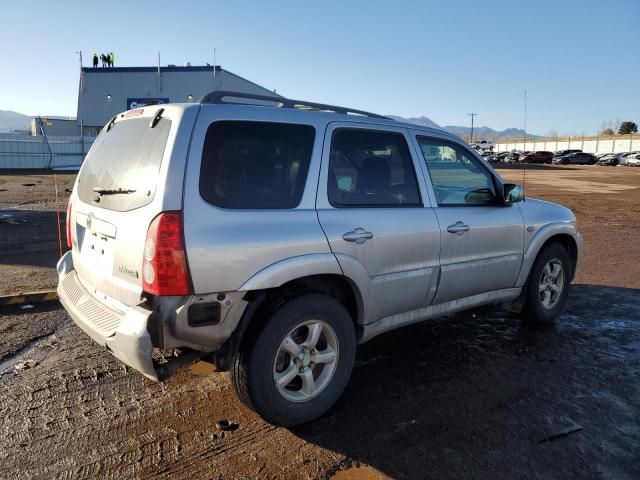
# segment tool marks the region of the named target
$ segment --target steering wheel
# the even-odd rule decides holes
[[[484,187],[467,192],[465,196],[465,203],[474,205],[491,203],[493,196],[491,190],[488,188]]]

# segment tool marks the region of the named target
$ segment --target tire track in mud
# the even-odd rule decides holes
[[[0,375],[7,370],[7,365],[12,362],[14,357],[18,357],[43,340],[53,335],[65,325],[71,323],[68,319],[60,315],[56,304],[37,306],[34,312],[38,312],[38,322],[24,321],[25,312],[20,306],[4,307],[0,312]]]
[[[625,477],[620,472],[637,472],[640,392],[636,381],[640,372],[640,293],[604,287],[576,286],[557,328],[532,331],[520,328],[518,320],[485,309],[390,333],[359,348],[358,364],[346,394],[332,412],[312,424],[293,430],[271,427],[241,405],[233,393],[228,374],[196,375],[188,368],[181,370],[165,384],[154,383],[125,367],[68,321],[64,313],[28,312],[0,319],[0,326],[16,325],[6,331],[29,346],[10,358],[8,374],[0,376],[0,478],[108,479],[151,478],[189,479],[214,478],[325,478],[350,465],[371,465],[394,478],[490,478],[486,472],[504,472],[507,477],[541,478],[539,472],[553,473],[559,478]],[[11,362],[33,357],[39,359],[38,365],[15,376]],[[214,423],[223,418],[240,424],[240,428],[223,436]],[[583,430],[556,441],[539,444],[540,440],[579,425]],[[50,329],[49,322],[59,325],[51,336],[29,343],[28,336],[39,337],[38,325]]]
[[[7,374],[0,379],[0,477],[75,479],[80,478],[203,478],[224,472],[232,476],[244,469],[249,450],[256,460],[249,462],[247,476],[267,468],[258,457],[269,457],[274,445],[293,442],[306,443],[284,430],[268,425],[242,407],[233,395],[227,373],[201,377],[182,370],[166,384],[153,383],[124,366],[107,352],[98,347],[66,319],[58,329],[39,340],[35,338],[7,363]],[[11,370],[13,362],[26,357],[38,357],[38,365],[17,375]],[[239,430],[224,433],[216,429],[216,420],[228,418],[240,423]],[[48,345],[53,338],[54,347]]]

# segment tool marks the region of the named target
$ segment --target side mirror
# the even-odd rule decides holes
[[[524,198],[524,192],[521,186],[517,184],[504,184],[504,200],[506,205],[508,205],[522,201]]]

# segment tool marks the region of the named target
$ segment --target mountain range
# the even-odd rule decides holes
[[[28,129],[30,122],[33,117],[16,112],[12,111],[4,110],[0,110],[0,132],[4,133],[19,129]]]
[[[425,116],[406,118],[393,115],[387,115],[396,120],[434,128],[441,128],[462,138],[470,137],[471,131],[470,127],[447,125],[449,126],[441,126]],[[517,138],[525,136],[524,130],[516,128],[510,128],[499,131],[485,126],[480,127],[474,127],[474,139],[485,139],[490,140],[502,138]],[[541,138],[541,137],[527,133],[527,138]]]
[[[17,112],[5,110],[0,110],[0,132],[7,132],[19,129],[28,129],[32,116],[22,114]],[[462,138],[466,138],[470,136],[470,127],[458,126],[440,126],[425,116],[406,118],[393,115],[387,115],[396,120],[434,128],[441,128]],[[493,129],[489,127],[484,126],[474,128],[474,138],[479,139],[495,139],[511,137],[517,138],[523,137],[525,132],[521,129],[515,128],[510,128],[499,131]],[[540,138],[527,133],[527,138]]]

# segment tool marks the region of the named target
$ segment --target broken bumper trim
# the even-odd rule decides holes
[[[135,369],[151,380],[157,381],[161,379],[156,371],[152,357],[153,348],[150,335],[147,329],[147,323],[151,312],[139,306],[129,307],[123,312],[116,311],[95,299],[84,287],[79,280],[73,266],[71,252],[67,252],[58,262],[57,267],[59,278],[59,282],[57,291],[60,301],[75,323],[96,342],[105,347],[116,357],[127,365]]]

